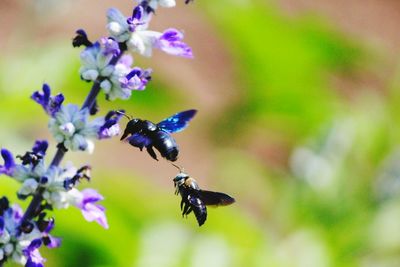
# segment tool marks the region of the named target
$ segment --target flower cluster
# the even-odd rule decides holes
[[[158,7],[172,7],[176,4],[174,0],[140,0],[133,9],[132,16],[126,17],[118,10],[112,7],[107,13],[107,27],[110,36],[102,37],[95,41],[90,41],[84,29],[78,29],[72,43],[74,47],[85,47],[80,54],[81,66],[79,73],[82,80],[94,83],[82,106],[65,102],[64,94],[53,95],[49,84],[43,84],[42,89],[33,93],[30,97],[42,107],[49,117],[48,128],[57,143],[57,152],[49,164],[46,159],[49,143],[45,140],[37,140],[31,150],[15,157],[8,149],[1,149],[1,156],[4,162],[0,167],[0,174],[10,177],[21,184],[17,194],[20,200],[31,200],[25,212],[17,205],[10,205],[7,198],[0,198],[0,265],[9,260],[29,267],[42,267],[45,260],[40,254],[39,250],[43,245],[51,248],[60,246],[60,239],[53,237],[50,233],[55,225],[55,220],[47,215],[48,211],[73,207],[80,209],[84,218],[88,221],[94,221],[108,229],[108,224],[104,207],[98,204],[104,199],[96,190],[88,188],[81,190],[77,188],[83,180],[91,181],[90,172],[91,168],[88,164],[78,168],[71,163],[60,165],[66,151],[85,151],[92,152],[94,148],[94,140],[101,140],[119,135],[121,131],[119,121],[124,114],[124,110],[111,110],[103,116],[97,116],[98,110],[97,99],[98,93],[103,92],[107,100],[129,99],[134,91],[143,91],[151,80],[152,70],[133,66],[133,57],[127,52],[138,53],[144,56],[150,56],[154,48],[159,49],[169,54],[189,58],[193,57],[191,48],[183,42],[183,33],[171,28],[161,32],[152,31],[148,29],[153,14]]]
[[[124,42],[130,51],[135,52],[148,57],[152,55],[153,48],[159,49],[169,54],[174,55],[191,58],[193,56],[191,48],[182,41],[184,35],[179,31],[172,28],[166,30],[162,33],[153,31],[147,29],[151,18],[151,13],[147,13],[145,9],[141,4],[134,9],[132,17],[126,18],[119,10],[112,8],[108,11],[107,16],[108,21],[107,28],[109,30],[111,37],[120,42]],[[157,7],[157,2],[169,2],[167,1],[152,1],[148,4],[153,4],[153,8]]]
[[[24,156],[19,156],[22,162],[21,164],[16,164],[10,151],[2,148],[2,153],[5,163],[3,167],[6,171],[3,173],[11,177],[22,184],[17,194],[20,199],[25,199],[29,196],[33,196],[39,188],[42,192],[43,198],[48,206],[59,209],[63,208],[67,208],[71,205],[80,209],[87,220],[91,221],[95,220],[105,228],[109,228],[104,213],[104,208],[96,203],[104,198],[92,189],[87,189],[80,191],[75,187],[81,179],[85,179],[90,180],[90,166],[84,166],[78,169],[70,164],[63,168],[56,166],[52,166],[46,167],[43,159],[46,153],[48,142],[43,140],[37,140],[31,151],[26,152]]]
[[[122,115],[115,112],[116,111],[111,111],[104,117],[100,117],[93,120],[89,121],[90,112],[89,108],[80,109],[77,105],[70,104],[62,105],[62,101],[54,101],[58,99],[64,99],[63,95],[51,96],[51,92],[50,88],[47,84],[43,84],[42,92],[36,91],[31,97],[38,103],[43,106],[44,110],[51,116],[49,123],[49,129],[57,142],[63,144],[64,147],[73,151],[79,150],[92,152],[94,148],[94,145],[91,139],[101,139],[110,138],[119,134],[119,127],[118,122]]]
[[[104,91],[108,100],[125,99],[129,99],[133,90],[144,90],[146,86],[151,79],[151,69],[143,69],[136,66],[132,68],[133,58],[129,55],[121,56],[124,50],[135,52],[148,57],[152,55],[153,48],[159,49],[169,54],[190,58],[193,57],[191,48],[182,41],[184,35],[179,31],[172,28],[166,30],[162,33],[154,31],[148,30],[149,23],[153,12],[159,3],[162,6],[173,6],[176,2],[168,1],[141,1],[139,5],[134,8],[132,16],[128,17],[124,16],[118,9],[112,8],[108,10],[107,15],[108,22],[107,27],[111,37],[104,37],[93,43],[88,40],[86,33],[82,30],[77,31],[77,36],[74,40],[74,46],[86,45],[86,47],[80,56],[82,64],[80,71],[81,79],[88,81],[94,81],[99,80],[100,84],[100,88]]]
[[[123,99],[129,99],[133,90],[144,90],[151,77],[151,69],[142,70],[140,67],[131,67],[133,60],[130,55],[125,55],[118,60],[115,65],[111,63],[114,57],[120,54],[119,44],[111,38],[102,38],[100,42],[96,42],[91,46],[87,47],[80,55],[82,66],[80,70],[81,79],[88,81],[95,81],[100,78],[100,86],[103,90],[108,100],[114,100],[118,98]]]
[[[44,259],[42,258],[38,249],[43,245],[52,248],[58,247],[60,244],[60,239],[54,237],[49,234],[54,227],[54,219],[45,219],[45,214],[41,213],[36,220],[33,220],[29,222],[22,222],[23,215],[20,207],[16,205],[10,206],[7,197],[0,198],[0,263],[4,262],[9,258],[18,263],[28,266],[43,266]]]

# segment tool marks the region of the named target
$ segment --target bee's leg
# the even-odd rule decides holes
[[[186,213],[186,218],[187,216],[188,215],[193,211],[192,206],[189,206],[189,207]]]
[[[188,203],[185,203],[182,214],[182,217],[186,215],[187,217],[187,215],[190,211],[191,207]]]
[[[188,208],[188,204],[186,203],[184,203],[184,206],[182,212],[182,217],[184,217]]]
[[[150,146],[146,147],[146,149],[150,156],[154,159],[158,161],[157,156],[155,152],[152,147],[153,146]]]
[[[180,205],[180,209],[183,210],[183,208],[184,202],[182,198]]]

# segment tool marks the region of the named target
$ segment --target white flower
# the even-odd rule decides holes
[[[23,182],[29,179],[35,179],[33,180],[39,181],[42,176],[46,173],[46,167],[44,163],[44,161],[39,161],[37,165],[33,167],[29,166],[20,165],[16,165],[13,178],[19,182]]]
[[[98,118],[90,122],[88,121],[89,113],[87,108],[82,110],[80,110],[78,106],[70,104],[66,105],[67,106],[62,106],[61,110],[50,120],[49,125],[50,132],[52,133],[57,142],[64,144],[65,148],[70,149],[74,151],[78,150],[87,151],[92,144],[90,144],[90,138],[96,138],[98,132],[100,128],[104,122],[104,118]]]
[[[8,243],[10,240],[10,235],[8,231],[4,231],[0,237],[0,242],[1,244]]]
[[[113,71],[114,67],[110,63],[113,57],[113,55],[109,53],[104,53],[101,44],[97,42],[96,43],[82,51],[80,55],[82,66],[79,71],[82,78],[83,79],[88,81],[92,81],[96,80],[99,76],[106,77],[110,76]]]
[[[177,6],[175,0],[150,0],[148,4],[151,8],[156,9],[157,9],[158,5],[162,6],[160,7],[171,8]],[[140,0],[139,0],[139,2],[143,2]]]
[[[34,193],[36,190],[38,186],[38,182],[34,179],[30,178],[32,179],[26,179],[22,185],[22,186],[18,192],[19,195],[24,195],[26,196]]]
[[[133,32],[130,38],[127,42],[127,46],[131,51],[136,52],[144,56],[149,57],[152,55],[152,50],[157,40],[161,35],[161,33],[153,31],[148,31],[144,30],[146,31],[139,31]]]
[[[115,66],[114,71],[110,77],[110,78],[103,81],[100,85],[109,100],[114,100],[118,98],[121,99],[128,99],[131,95],[131,90],[126,88],[123,88],[121,85],[120,79],[124,77],[131,71],[130,64],[128,66],[126,62],[122,61],[119,61]]]
[[[68,193],[66,192],[56,191],[54,192],[49,192],[47,193],[45,198],[48,202],[49,204],[53,205],[56,209],[67,208],[69,205],[67,195]]]
[[[49,181],[41,186],[46,187],[43,193],[43,197],[49,204],[58,209],[63,209],[68,208],[71,204],[75,204],[76,200],[74,199],[80,198],[80,194],[78,190],[74,188],[70,190],[65,188],[65,181],[74,177],[78,170],[70,162],[63,168],[55,166],[51,166],[45,176]]]
[[[106,27],[110,33],[111,37],[113,37],[116,41],[120,42],[124,42],[128,40],[130,36],[131,33],[129,29],[129,24],[127,23],[127,19],[118,9],[114,8],[110,8],[107,13],[107,17],[108,23]]]

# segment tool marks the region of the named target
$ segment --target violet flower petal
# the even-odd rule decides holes
[[[81,202],[76,205],[80,208],[85,219],[90,222],[95,221],[105,228],[108,229],[108,223],[104,212],[105,210],[106,209],[102,206],[94,203],[104,199],[102,195],[99,194],[96,190],[92,189],[86,189],[81,192],[83,196]]]
[[[32,149],[32,152],[39,155],[44,156],[46,153],[48,146],[48,142],[45,140],[37,140],[34,145]]]
[[[42,92],[37,91],[32,94],[31,98],[36,102],[41,105],[46,112],[48,114],[52,116],[52,117],[59,111],[64,100],[64,96],[62,94],[58,94],[58,95],[52,97],[51,94],[51,90],[49,85],[45,83],[42,87]]]
[[[172,28],[165,30],[161,36],[157,39],[156,46],[160,49],[169,54],[179,56],[190,58],[194,57],[193,56],[192,50],[186,43],[182,42],[183,36],[183,34],[179,31],[175,29]]]
[[[25,265],[27,267],[44,267],[44,264],[45,260],[41,255],[39,252],[38,248],[42,245],[42,243],[41,239],[34,239],[27,248],[23,250],[24,255],[27,257],[27,261]]]
[[[16,166],[12,153],[6,149],[1,149],[1,155],[4,161],[4,165],[0,165],[0,174],[6,174],[4,175],[12,176],[15,168]]]

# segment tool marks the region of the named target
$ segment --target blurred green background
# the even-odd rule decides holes
[[[150,27],[156,30],[174,27],[185,31],[185,39],[193,48],[195,56],[193,60],[172,57],[157,51],[150,60],[135,56],[136,65],[154,68],[153,80],[147,90],[134,93],[129,101],[107,102],[101,94],[99,100],[102,115],[109,109],[123,108],[136,117],[158,121],[180,110],[195,108],[200,111],[189,128],[175,136],[181,148],[179,164],[198,181],[201,187],[230,194],[238,200],[233,206],[215,209],[210,208],[207,223],[199,229],[193,216],[181,219],[179,207],[180,198],[174,195],[172,180],[177,171],[165,161],[156,162],[147,155],[115,139],[97,143],[94,155],[70,152],[65,160],[81,165],[89,163],[93,166],[92,182],[80,186],[96,188],[104,195],[110,229],[105,231],[95,223],[87,223],[76,208],[55,211],[56,225],[55,234],[64,238],[62,247],[53,251],[42,249],[48,266],[144,266],[148,267],[201,266],[213,267],[236,266],[318,267],[333,266],[400,266],[400,116],[399,35],[400,5],[399,1],[323,0],[270,0],[196,0],[187,7],[179,0],[177,9],[159,9]],[[85,28],[92,40],[105,34],[105,13],[108,7],[119,7],[126,15],[130,14],[133,1],[111,1],[1,0],[0,5],[0,27],[2,56],[0,60],[0,121],[3,126],[0,132],[0,145],[20,155],[32,146],[35,139],[48,138],[54,143],[46,128],[47,118],[40,107],[28,98],[45,81],[57,92],[64,92],[68,102],[81,104],[91,85],[79,80],[79,49],[73,49],[70,43],[76,29]],[[14,197],[18,184],[3,176],[0,182],[0,193]]]

